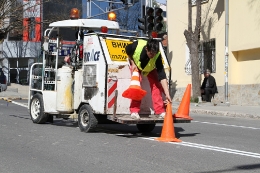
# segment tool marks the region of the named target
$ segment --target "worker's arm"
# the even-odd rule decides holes
[[[166,79],[162,79],[160,82],[164,91],[164,92],[166,99],[166,103],[171,102],[172,102],[169,91],[168,87],[168,83]]]
[[[156,66],[158,74],[158,78],[162,86],[164,93],[166,97],[166,99],[165,103],[172,102],[169,92],[167,78],[166,80],[166,75],[162,61],[162,59],[161,54],[156,61]]]
[[[133,71],[138,70],[138,69],[132,57],[130,56],[128,56],[129,62],[131,66],[131,70]]]
[[[133,55],[137,45],[137,42],[133,42],[133,43],[126,46],[125,51],[126,49],[126,53],[128,56],[129,62],[131,66],[132,71],[137,70],[138,70],[138,69],[133,59]]]

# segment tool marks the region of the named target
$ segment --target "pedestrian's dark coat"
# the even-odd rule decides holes
[[[212,88],[213,90],[213,94],[218,93],[216,82],[214,77],[210,75],[209,76],[208,78],[209,82],[209,87],[207,88]],[[206,87],[207,78],[204,78],[201,88],[201,89],[205,89]]]

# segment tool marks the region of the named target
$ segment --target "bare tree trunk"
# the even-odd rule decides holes
[[[190,55],[191,59],[191,63],[192,79],[192,93],[193,93],[192,95],[193,99],[198,98],[198,97],[201,93],[200,92],[200,86],[199,69],[199,62],[198,47],[197,43],[196,43],[192,41],[191,44],[191,51]]]
[[[198,53],[200,36],[201,20],[201,0],[196,0],[196,6],[197,10],[196,19],[196,23],[194,33],[192,30],[192,0],[188,0],[188,30],[185,30],[184,33],[187,43],[188,47],[190,51],[191,68],[192,76],[192,95],[193,99],[198,98],[198,97],[200,94],[200,87],[199,68],[199,57]]]

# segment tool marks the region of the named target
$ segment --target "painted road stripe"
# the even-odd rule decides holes
[[[256,158],[259,158],[260,160],[260,153],[249,152],[245,151],[238,150],[227,148],[213,146],[201,144],[186,142],[167,142],[170,144],[185,146],[189,147],[202,149],[207,150],[216,151],[226,153],[245,156]],[[142,139],[148,140],[155,141],[155,139],[154,137],[148,138],[142,137]]]
[[[260,128],[252,127],[243,126],[233,125],[224,124],[218,123],[207,122],[195,121],[191,121],[193,122],[205,124],[217,125],[222,126],[234,127],[247,129],[260,130]]]
[[[27,105],[23,104],[18,102],[12,101],[12,103],[23,107],[27,108]]]

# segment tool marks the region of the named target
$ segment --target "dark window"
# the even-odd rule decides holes
[[[203,73],[204,70],[208,69],[213,73],[217,72],[216,71],[215,51],[215,39],[212,39],[208,41],[204,41],[200,43],[199,50],[199,59],[200,69],[200,73]]]
[[[35,23],[36,25],[35,19],[36,18],[32,17],[30,19],[29,17],[29,22],[28,26],[29,28],[29,39],[31,42],[34,38],[35,40]]]
[[[204,71],[204,70],[209,69],[212,73],[216,73],[216,66],[215,51],[216,47],[215,46],[215,39],[212,39],[208,41],[204,41],[200,42],[199,49],[199,70],[202,75]],[[185,67],[185,71],[187,74],[191,74],[191,64],[190,57],[186,62]]]

